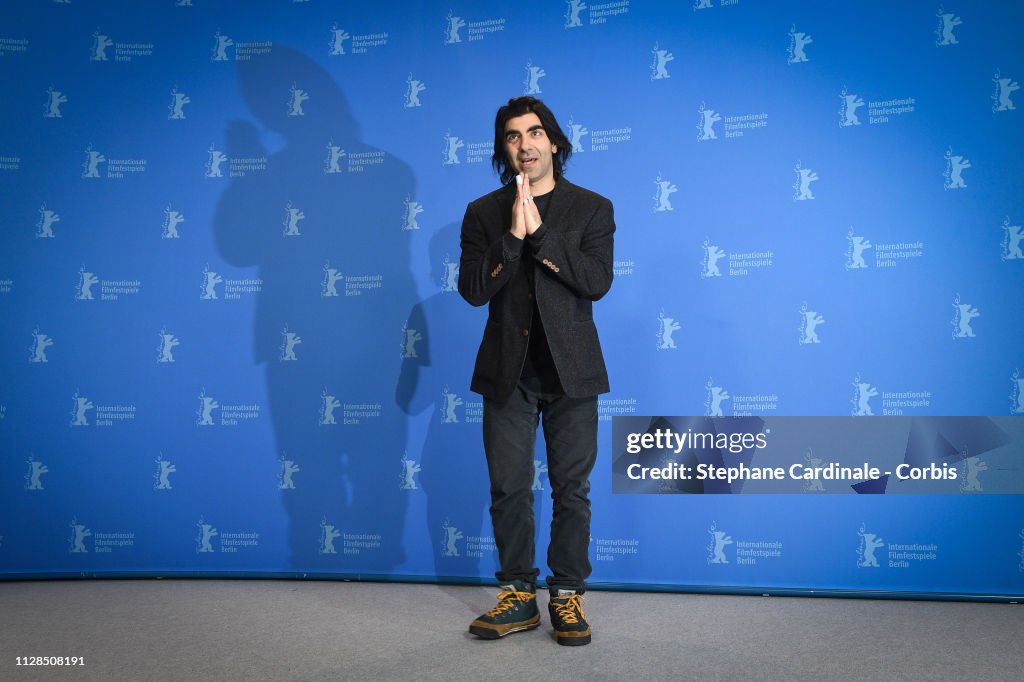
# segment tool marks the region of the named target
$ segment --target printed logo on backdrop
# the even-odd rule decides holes
[[[952,148],[948,147],[944,157],[946,161],[946,168],[943,174],[944,180],[944,189],[961,189],[966,187],[962,174],[965,169],[972,167],[970,161],[963,156],[953,154]]]
[[[403,224],[402,229],[405,231],[416,230],[420,229],[417,218],[418,215],[424,211],[422,205],[418,202],[413,200],[407,196],[403,201],[404,208],[403,213]]]
[[[1019,369],[1015,369],[1010,378],[1012,389],[1009,397],[1011,402],[1010,414],[1024,414],[1024,376]]]
[[[6,38],[0,38],[0,57],[8,56],[10,54],[27,53],[30,41],[28,39]]]
[[[678,188],[673,182],[664,179],[659,172],[654,182],[656,186],[656,193],[653,197],[654,201],[653,212],[669,212],[674,210],[670,200],[671,195],[677,192]]]
[[[281,467],[278,483],[278,489],[283,490],[292,490],[296,489],[295,483],[293,478],[294,474],[301,471],[299,465],[292,459],[288,458],[287,453],[282,452],[279,460]]]
[[[238,177],[246,177],[256,175],[262,175],[266,169],[268,160],[266,156],[250,157],[229,157],[212,145],[208,149],[208,153],[204,177],[209,178]],[[227,166],[227,177],[224,173],[225,162]]]
[[[298,88],[294,82],[290,89],[290,96],[287,103],[287,116],[292,117],[297,117],[304,116],[303,104],[309,99],[309,95],[305,90]]]
[[[55,211],[47,208],[44,202],[38,210],[40,217],[36,225],[37,230],[35,234],[36,238],[55,238],[55,234],[53,231],[53,225],[61,220],[60,215]]]
[[[671,77],[667,70],[667,64],[675,59],[674,55],[665,49],[661,49],[659,43],[655,42],[652,50],[653,60],[651,67],[651,80],[660,80],[667,79]]]
[[[20,156],[6,156],[0,155],[0,170],[7,171],[16,171],[20,170],[20,165],[22,160]]]
[[[458,292],[458,282],[460,271],[460,265],[459,261],[453,261],[447,253],[443,262],[441,286],[441,292]]]
[[[328,55],[334,57],[349,54],[367,54],[371,49],[387,45],[389,38],[389,33],[383,32],[354,35],[350,34],[344,29],[334,24],[330,31]],[[347,40],[349,44],[349,51],[346,51],[345,44]]]
[[[636,264],[631,258],[624,259],[613,260],[613,275],[616,277],[621,277],[633,275]]]
[[[366,550],[380,549],[382,542],[382,535],[373,533],[344,533],[335,525],[329,522],[323,517],[320,523],[320,535],[318,543],[318,553],[324,555],[340,553],[334,543],[338,538],[342,538],[342,553],[346,555],[360,555]]]
[[[630,0],[618,0],[606,2],[599,2],[589,5],[583,0],[566,0],[567,11],[564,17],[566,21],[564,29],[583,27],[582,11],[587,10],[587,23],[591,25],[604,24],[611,18],[628,14],[630,6]]]
[[[187,118],[184,111],[184,106],[192,102],[191,98],[186,94],[178,91],[177,85],[171,90],[171,102],[168,108],[168,120],[183,120]]]
[[[458,541],[465,539],[465,535],[456,527],[450,524],[449,520],[446,518],[442,525],[443,534],[442,543],[442,555],[445,557],[457,557],[461,556]]]
[[[733,397],[724,387],[716,386],[713,378],[709,378],[705,385],[706,398],[704,402],[705,416],[719,417],[726,416],[723,404],[726,400],[732,400],[732,416],[745,416],[762,415],[777,411],[779,398],[776,394],[757,393],[753,394],[739,394]]]
[[[471,21],[467,21],[461,17],[455,15],[453,11],[449,11],[444,23],[444,44],[449,45],[463,42],[461,32],[463,28],[467,29],[467,42],[483,40],[491,34],[504,31],[506,19],[502,17]]]
[[[284,229],[282,235],[286,237],[297,236],[301,236],[299,229],[299,221],[306,218],[305,214],[301,209],[294,207],[290,200],[284,208],[285,218],[283,222]]]
[[[42,475],[50,472],[46,464],[35,459],[34,455],[30,455],[30,459],[25,462],[28,464],[28,471],[25,476],[25,484],[24,489],[27,491],[37,491],[45,489],[42,483]]]
[[[197,397],[199,405],[196,411],[196,425],[204,427],[225,426],[238,426],[245,422],[260,419],[262,407],[259,403],[242,403],[221,405],[215,397],[207,394],[204,387]],[[215,416],[214,410],[220,410]]]
[[[0,279],[0,294],[7,294],[11,293],[14,284],[14,280],[10,279]]]
[[[180,238],[180,234],[177,229],[179,225],[185,221],[184,215],[178,211],[174,209],[169,203],[164,211],[164,220],[162,224],[162,228],[161,239],[176,239]]]
[[[154,47],[153,43],[144,41],[121,42],[114,40],[97,29],[93,36],[90,54],[90,61],[106,61],[129,62],[138,57],[152,57]],[[109,48],[113,48],[113,60],[110,59]]]
[[[938,19],[938,26],[934,32],[937,37],[936,46],[946,46],[958,44],[954,31],[955,28],[963,23],[961,17],[957,16],[953,13],[946,12],[941,4],[936,15]]]
[[[991,98],[993,102],[992,111],[995,112],[1015,110],[1014,104],[1010,98],[1010,94],[1020,89],[1019,83],[1010,78],[1002,78],[999,70],[997,70],[992,80],[995,85],[995,91]]]
[[[547,473],[549,467],[540,460],[534,460],[534,465],[533,482],[531,488],[534,491],[541,491],[545,489],[541,478],[542,474]]]
[[[38,326],[32,333],[33,341],[29,351],[29,363],[47,363],[48,359],[46,354],[46,350],[54,345],[54,341],[47,334],[40,332]]]
[[[143,174],[147,169],[147,160],[143,158],[113,158],[109,159],[90,145],[85,150],[85,160],[82,165],[82,178],[97,179],[105,178],[112,179],[122,179],[129,176]],[[100,164],[106,164],[101,170]]]
[[[328,56],[339,56],[347,54],[344,45],[345,41],[351,39],[351,35],[345,30],[340,28],[336,25],[333,25],[330,34],[329,49]]]
[[[659,312],[658,319],[657,350],[674,349],[677,347],[673,337],[673,333],[682,327],[674,318],[666,316],[663,309]]]
[[[373,291],[383,289],[383,275],[379,273],[358,275],[345,275],[332,266],[328,262],[322,267],[323,275],[321,282],[321,298],[333,298],[342,296],[338,289],[340,282],[343,286],[344,297],[360,296]]]
[[[159,344],[157,347],[157,363],[171,363],[175,362],[173,355],[173,349],[180,345],[180,340],[173,334],[168,332],[166,328],[162,328],[159,334]]]
[[[961,459],[958,468],[958,477],[960,480],[960,489],[961,493],[968,493],[983,492],[984,488],[978,476],[989,469],[987,463],[978,456],[969,456],[968,452],[965,451],[960,453]]]
[[[135,533],[126,531],[93,531],[84,524],[79,523],[75,517],[70,523],[71,534],[69,540],[69,553],[88,553],[89,551],[86,540],[91,537],[93,553],[111,553],[122,550],[134,548]]]
[[[544,69],[533,64],[531,58],[525,67],[527,74],[527,78],[523,81],[524,89],[523,95],[530,95],[541,94],[539,79],[547,75]]]
[[[47,98],[44,107],[43,118],[62,118],[62,113],[60,109],[61,105],[68,101],[67,96],[62,92],[54,89],[52,83],[47,90]]]
[[[334,540],[341,536],[341,531],[334,525],[327,522],[326,518],[323,518],[320,523],[321,533],[320,533],[318,553],[323,554],[337,554],[337,550],[334,545]]]
[[[746,276],[755,271],[773,267],[774,252],[770,250],[745,252],[728,254],[718,245],[711,244],[710,239],[704,239],[703,246],[704,255],[701,262],[702,267],[701,278],[722,277],[723,273],[719,265],[720,260],[727,259],[728,267],[728,276]]]
[[[724,115],[702,102],[698,109],[700,117],[697,127],[699,141],[705,141],[718,139],[714,124],[720,121],[724,122],[725,138],[733,138],[742,137],[751,130],[764,128],[768,126],[769,118],[767,112],[761,112],[733,115]]]
[[[906,264],[913,260],[923,257],[925,246],[924,242],[898,242],[873,244],[868,238],[855,234],[854,228],[850,228],[846,237],[848,243],[846,251],[846,262],[845,266],[846,270],[868,268],[869,262],[865,260],[865,252],[869,249],[874,249],[874,263],[877,268],[890,268]]]
[[[692,7],[695,12],[697,10],[710,9],[714,7],[713,0],[696,0]],[[719,6],[722,7],[738,5],[740,0],[719,0]]]
[[[282,344],[279,348],[280,352],[279,360],[283,362],[288,361],[298,361],[295,351],[296,346],[302,343],[302,338],[295,332],[290,331],[287,325],[282,330]]]
[[[85,544],[85,540],[92,535],[92,531],[83,524],[78,523],[77,519],[73,519],[69,525],[71,529],[71,536],[69,540],[69,553],[87,553],[88,549]]]
[[[334,412],[341,404],[337,397],[328,393],[326,387],[321,394],[321,404],[319,412],[319,419],[318,423],[321,425],[336,425],[337,423]]]
[[[640,544],[638,539],[634,538],[597,538],[591,537],[589,541],[595,545],[595,561],[606,562],[612,562],[619,558],[632,557],[640,554]]]
[[[731,563],[727,555],[734,554],[736,565],[756,565],[770,559],[781,559],[783,555],[783,542],[776,540],[761,540],[735,539],[725,531],[718,528],[716,522],[712,522],[708,529],[708,533],[710,537],[706,550],[706,560],[709,565],[722,565]]]
[[[614,145],[631,141],[632,127],[611,128],[590,130],[585,126],[576,122],[571,115],[568,122],[568,137],[572,145],[573,153],[581,153],[587,151],[582,142],[583,136],[589,135],[590,145],[588,150],[594,152],[607,151]]]
[[[581,138],[590,132],[583,125],[575,123],[571,116],[568,123],[569,132],[568,137],[574,153],[581,153],[585,151],[581,143]]]
[[[327,155],[324,161],[324,174],[332,175],[344,173],[363,172],[369,167],[383,165],[386,159],[386,152],[381,151],[363,152],[348,152],[334,143],[332,138],[326,146]],[[346,161],[346,166],[342,168],[341,161],[344,157]]]
[[[803,167],[801,161],[798,161],[794,171],[796,175],[796,180],[792,188],[795,190],[793,201],[803,201],[816,199],[810,189],[810,184],[819,180],[819,177],[813,169]]]
[[[857,559],[856,563],[858,568],[891,568],[904,569],[921,567],[924,562],[932,562],[938,559],[939,545],[929,542],[895,542],[891,540],[887,541],[878,534],[868,530],[867,525],[863,523],[858,531]],[[885,557],[879,557],[884,551]]]
[[[981,315],[978,309],[971,304],[962,303],[959,293],[955,298],[952,304],[954,308],[954,315],[951,321],[953,329],[952,336],[954,339],[965,338],[974,338],[975,334],[971,324],[973,320]]]
[[[725,389],[716,385],[715,387],[713,378],[709,378],[705,386],[706,392],[706,396],[704,404],[706,416],[720,417],[724,415],[722,404],[724,401],[732,398]]]
[[[1001,244],[1003,251],[1001,257],[1002,260],[1024,260],[1024,250],[1022,250],[1022,243],[1024,243],[1024,234],[1020,225],[1011,225],[1011,219],[1007,216],[1003,222],[1002,229],[1004,236]]]
[[[407,78],[404,106],[406,108],[415,108],[423,106],[418,96],[426,89],[425,84],[421,81],[413,78],[411,72]]]
[[[447,518],[442,525],[443,536],[441,541],[442,557],[459,557],[464,556],[474,558],[482,558],[486,555],[493,556],[497,551],[494,538],[489,536],[466,536],[455,526],[451,524]],[[465,540],[464,553],[460,549],[461,540]]]
[[[449,129],[442,138],[445,140],[442,165],[448,166],[461,164],[460,150],[464,149],[466,163],[480,163],[489,162],[493,151],[493,141],[471,143],[467,144],[463,139],[452,135]]]
[[[155,459],[156,470],[153,476],[154,482],[154,490],[168,490],[172,489],[169,477],[171,473],[175,473],[177,470],[175,465],[163,457],[162,453]]]
[[[614,416],[620,416],[633,415],[637,414],[638,408],[638,402],[636,398],[598,398],[598,417],[599,421],[603,421],[610,422]]]
[[[839,127],[861,126],[862,122],[858,113],[859,109],[866,105],[868,109],[868,121],[869,125],[885,124],[902,115],[916,112],[916,97],[893,98],[885,100],[870,100],[866,102],[860,95],[850,93],[844,85],[839,96],[841,101]]]
[[[92,400],[76,391],[72,398],[72,408],[70,412],[71,419],[70,426],[77,427],[90,426],[89,413],[93,412],[95,426],[108,427],[136,420],[136,406],[132,404],[94,404]]]
[[[798,341],[800,345],[813,344],[821,343],[817,333],[817,327],[825,322],[824,318],[817,312],[808,309],[806,302],[801,305],[800,312],[800,318],[801,322],[798,328],[799,333],[799,337]]]
[[[237,553],[243,550],[255,549],[259,545],[260,533],[251,531],[235,532],[221,531],[201,518],[197,522],[198,533],[196,537],[196,553]]]
[[[75,301],[92,301],[97,300],[93,287],[99,285],[99,301],[117,301],[123,296],[132,296],[140,292],[143,284],[138,280],[100,280],[95,272],[89,272],[84,265],[78,269],[78,282],[75,286]]]
[[[243,295],[251,295],[261,293],[263,281],[261,278],[224,278],[217,272],[209,269],[209,265],[205,264],[200,287],[200,300],[221,300],[217,287],[223,283],[223,300],[240,300]]]
[[[168,490],[172,489],[169,476],[177,471],[176,466],[172,463],[164,458],[162,453],[155,459],[156,470],[153,476],[154,480],[154,484],[153,488],[156,490]]]
[[[419,463],[409,458],[407,452],[405,452],[401,461],[402,467],[399,477],[400,481],[400,490],[406,491],[419,489],[415,479],[415,475],[421,472],[422,468]]]
[[[823,458],[814,456],[812,449],[808,448],[804,461],[807,468],[814,469],[819,469],[825,466]],[[804,484],[804,492],[824,492],[825,488],[823,484],[823,480],[819,478],[807,479]]]
[[[241,41],[237,43],[230,37],[222,34],[218,30],[213,38],[213,46],[211,52],[211,61],[245,61],[250,60],[254,57],[267,54],[272,50],[273,45],[272,41]]]
[[[416,349],[416,344],[424,338],[418,330],[408,327],[406,323],[403,323],[402,332],[402,340],[400,344],[402,359],[410,359],[419,357],[418,353]]]
[[[789,40],[787,63],[790,64],[804,63],[809,61],[805,51],[806,46],[813,42],[813,38],[804,32],[797,31],[795,25],[791,25],[789,32]]]
[[[926,414],[931,405],[932,394],[930,390],[922,389],[891,391],[880,391],[868,382],[863,381],[859,373],[851,383],[854,389],[851,401],[852,409],[851,416],[875,416],[870,399],[881,396],[882,416],[902,416],[906,414]]]
[[[453,393],[446,385],[441,392],[441,405],[439,409],[442,424],[458,424],[464,422],[468,424],[479,424],[483,422],[483,401],[473,400],[467,404],[458,393]],[[464,418],[460,421],[458,408],[463,408]]]

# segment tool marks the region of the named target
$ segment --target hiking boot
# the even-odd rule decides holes
[[[560,589],[553,589],[551,593],[549,604],[549,612],[556,639],[559,645],[576,646],[586,645],[591,642],[591,629],[585,618],[582,608],[583,596],[572,590]]]
[[[521,581],[516,581],[501,586],[502,591],[497,595],[498,605],[473,621],[469,627],[469,632],[483,639],[497,639],[513,632],[533,629],[539,626],[540,618],[537,606],[535,588]]]

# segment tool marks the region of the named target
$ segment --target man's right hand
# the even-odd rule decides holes
[[[524,239],[527,234],[526,223],[526,206],[524,205],[525,197],[523,186],[523,176],[520,174],[516,176],[517,191],[515,200],[513,206],[513,212],[510,233],[519,239]]]

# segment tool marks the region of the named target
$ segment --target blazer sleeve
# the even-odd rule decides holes
[[[596,302],[605,295],[610,288],[613,277],[613,236],[615,229],[612,203],[601,196],[595,208],[586,221],[582,230],[564,229],[551,230],[542,225],[544,233],[540,245],[533,250],[533,257],[549,275],[570,289],[579,297]]]
[[[467,207],[461,230],[461,252],[458,288],[463,298],[473,306],[481,306],[489,302],[513,276],[519,267],[523,241],[507,232],[493,242],[489,241],[488,232],[472,202]]]

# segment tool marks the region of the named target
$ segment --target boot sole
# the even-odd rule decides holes
[[[582,635],[567,635],[556,632],[555,634],[557,643],[564,646],[582,646],[591,643],[591,634],[589,633]]]
[[[470,633],[482,639],[498,639],[509,634],[517,632],[535,629],[540,625],[539,613],[535,618],[520,624],[516,624],[506,629],[496,629],[491,627],[472,625],[468,628]],[[503,628],[506,626],[499,626],[499,628]]]

